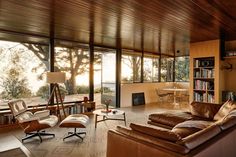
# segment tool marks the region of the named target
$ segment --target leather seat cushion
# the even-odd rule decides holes
[[[217,125],[212,125],[208,127],[191,135],[184,138],[180,141],[178,142],[184,145],[186,147],[190,149],[190,150],[195,148],[205,142],[209,140],[219,134],[221,131],[220,127]]]
[[[154,122],[159,123],[173,127],[178,124],[187,120],[190,120],[194,118],[192,115],[186,112],[172,111],[167,111],[169,112],[165,111],[167,112],[162,112],[149,115],[149,120],[153,121]]]
[[[216,123],[218,125],[219,125],[222,130],[227,130],[225,129],[231,128],[231,127],[236,125],[236,110],[233,110],[233,111],[229,113],[226,117]]]
[[[184,138],[201,130],[202,129],[196,128],[192,128],[194,127],[189,128],[185,127],[186,128],[173,128],[172,131],[173,132],[176,134],[177,134],[182,138]]]
[[[219,120],[223,118],[229,114],[232,110],[236,109],[236,103],[232,101],[228,101],[224,103],[214,117],[214,120]]]
[[[122,126],[117,126],[117,131],[132,138],[137,141],[137,142],[141,140],[142,141],[150,143],[168,150],[182,154],[187,154],[190,150],[184,146],[176,143],[161,139],[138,132]]]
[[[89,121],[89,117],[85,115],[81,114],[73,114],[75,115],[71,115],[67,117],[60,123],[59,127],[77,128],[86,128],[87,124],[88,126]]]
[[[180,136],[182,138],[186,137],[192,134],[208,127],[214,123],[215,122],[210,121],[194,120],[190,120],[183,122],[176,125],[172,130],[174,132]]]
[[[133,128],[131,129],[141,133],[149,135],[155,137],[169,141],[174,142],[175,142],[181,139],[181,137],[177,134],[167,129],[163,129],[159,127],[152,126],[148,126],[137,124],[131,123],[130,126],[130,128]]]
[[[195,116],[196,116],[209,119],[209,120],[213,120],[213,119],[215,115],[218,111],[220,109],[221,105],[217,104],[208,103],[198,102],[192,102],[190,105],[191,114]]]

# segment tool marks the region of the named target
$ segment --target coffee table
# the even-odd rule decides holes
[[[117,109],[111,109],[111,112],[106,113],[101,111],[103,111],[103,109],[98,109],[94,111],[93,112],[94,116],[95,114],[95,128],[97,128],[97,123],[108,120],[111,120],[124,121],[124,122],[126,126],[126,116],[124,111]],[[123,118],[114,118],[121,115],[123,115]],[[99,115],[100,116],[104,117],[100,120],[98,120]]]

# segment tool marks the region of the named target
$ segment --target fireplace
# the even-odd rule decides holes
[[[139,92],[141,93],[132,93],[132,105],[135,106],[140,105],[144,105],[145,103],[145,99],[144,92]]]

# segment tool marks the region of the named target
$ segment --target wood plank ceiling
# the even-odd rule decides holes
[[[236,39],[236,5],[235,0],[143,0],[19,0],[0,0],[0,39],[15,40],[22,40],[32,42],[48,42],[45,38],[53,37],[59,39],[89,43],[90,38],[94,37],[94,44],[110,47],[115,47],[117,43],[117,38],[121,40],[122,48],[142,50],[149,52],[168,54],[172,54],[179,49],[182,55],[188,53],[189,42],[194,42],[207,40],[218,39],[223,34],[227,40]],[[19,35],[19,33],[24,33],[24,35]]]

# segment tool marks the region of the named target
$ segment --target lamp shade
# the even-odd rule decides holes
[[[47,76],[47,83],[64,83],[65,81],[65,73],[61,72],[47,72],[46,78]]]

